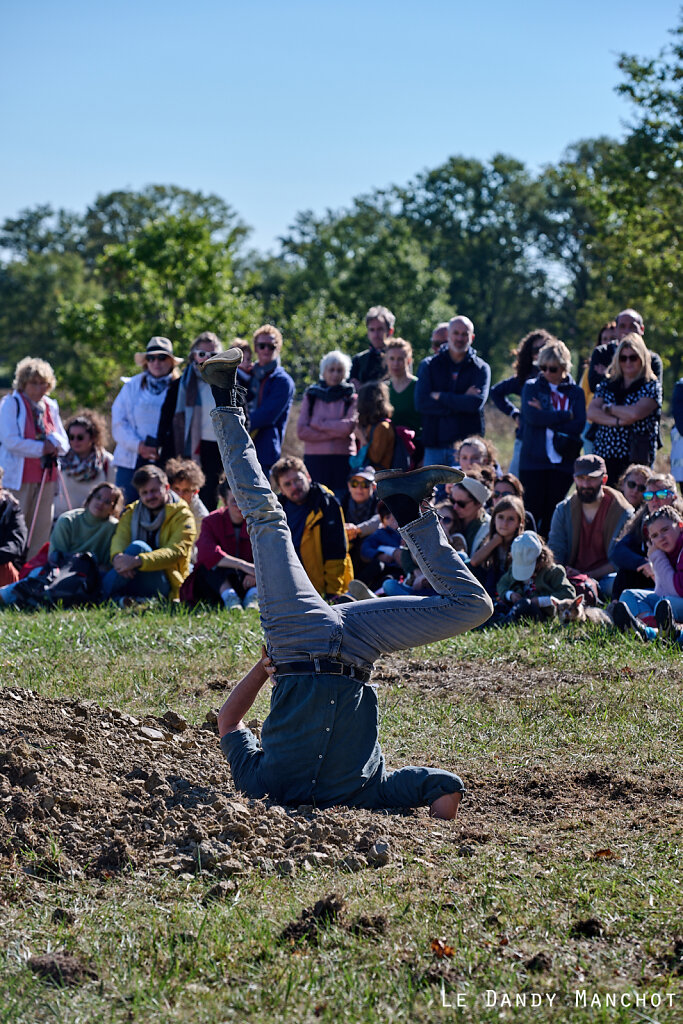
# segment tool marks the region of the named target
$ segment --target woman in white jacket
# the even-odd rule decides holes
[[[112,434],[116,444],[113,461],[116,468],[116,485],[123,490],[126,504],[136,500],[138,494],[132,486],[132,478],[136,469],[143,464],[155,462],[158,457],[157,432],[161,408],[164,402],[169,384],[178,373],[177,367],[183,360],[174,356],[172,342],[167,338],[156,336],[151,339],[145,351],[136,353],[134,357],[136,364],[142,367],[143,372],[131,378],[123,378],[124,384],[112,406]]]
[[[13,384],[13,392],[5,397],[0,405],[0,464],[4,470],[4,486],[11,491],[20,503],[30,534],[27,557],[31,558],[49,538],[52,522],[58,457],[65,454],[69,447],[66,433],[60,417],[58,403],[47,396],[56,386],[55,374],[50,364],[39,358],[26,357],[17,364]]]

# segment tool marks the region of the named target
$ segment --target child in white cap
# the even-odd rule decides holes
[[[556,564],[551,550],[534,531],[524,531],[511,545],[511,567],[501,578],[497,586],[498,597],[493,616],[485,625],[500,625],[517,622],[521,619],[542,619],[550,617],[554,599],[574,598],[576,593],[572,584],[568,581],[564,568]]]

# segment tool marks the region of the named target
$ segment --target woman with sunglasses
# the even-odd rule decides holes
[[[547,330],[541,328],[530,332],[519,343],[517,349],[512,352],[515,357],[513,368],[513,375],[499,382],[490,390],[490,397],[498,409],[513,420],[515,424],[515,442],[509,471],[515,475],[519,474],[519,462],[521,450],[520,410],[510,399],[510,395],[521,395],[525,383],[538,375],[538,357],[543,347],[554,338]]]
[[[612,592],[612,598],[617,601],[624,589],[654,589],[654,572],[648,558],[648,536],[644,522],[651,513],[666,505],[671,505],[683,514],[683,499],[678,497],[674,477],[669,474],[651,474],[647,479],[643,494],[643,503],[634,516],[628,520],[609,552],[609,560],[618,568]]]
[[[485,507],[491,495],[489,488],[475,475],[465,476],[459,483],[453,485],[450,491],[451,500],[458,521],[457,530],[465,540],[467,557],[471,557],[486,540],[489,532],[490,517]]]
[[[659,439],[659,424],[662,402],[661,385],[651,365],[651,356],[640,335],[633,333],[625,336],[619,344],[604,380],[596,388],[595,395],[588,408],[588,417],[597,425],[593,451],[605,459],[609,486],[616,486],[619,476],[633,462],[653,466]]]
[[[192,459],[201,469],[205,479],[199,493],[199,499],[209,511],[215,510],[218,500],[218,481],[223,469],[210,415],[211,411],[215,406],[210,389],[199,374],[199,368],[210,356],[223,351],[222,343],[215,333],[207,331],[202,333],[193,341],[189,354],[187,367],[180,376],[171,381],[166,391],[159,419],[157,434],[160,451],[160,464],[164,465],[171,459],[179,458]]]
[[[276,461],[280,458],[285,431],[294,396],[295,389],[293,380],[279,364],[283,341],[281,332],[274,326],[265,323],[254,332],[253,339],[256,361],[252,367],[247,390],[250,428],[260,465],[267,476]]]
[[[112,406],[112,434],[116,444],[113,459],[116,470],[116,485],[123,491],[126,505],[137,500],[137,491],[132,485],[132,479],[136,469],[143,465],[158,462],[158,444],[157,435],[160,413],[169,385],[179,374],[177,367],[184,360],[174,355],[172,342],[168,338],[156,336],[149,341],[145,351],[134,355],[135,364],[141,367],[141,373],[130,378],[122,377],[123,385]]]
[[[113,464],[113,455],[105,448],[106,426],[103,416],[98,412],[88,409],[82,409],[67,420],[65,427],[69,443],[69,450],[61,460],[62,477],[55,503],[55,521],[68,509],[84,508],[86,500],[94,487],[99,484],[113,482],[114,473]]]
[[[581,449],[581,437],[586,417],[584,392],[574,381],[571,375],[571,355],[566,345],[558,339],[553,339],[542,348],[538,357],[538,376],[524,385],[521,403],[521,426],[520,479],[524,489],[526,507],[530,510],[542,535],[547,537],[553,513],[558,503],[564,499],[573,481],[573,464]]]
[[[637,464],[630,464],[618,480],[618,488],[636,511],[642,507],[644,499],[643,497],[644,493],[647,489],[647,484],[651,475],[651,471],[650,467]]]

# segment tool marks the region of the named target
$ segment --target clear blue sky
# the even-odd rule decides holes
[[[69,0],[5,0],[0,16],[3,50],[0,66],[0,220],[40,202],[82,211],[98,192],[163,183],[220,194],[254,230],[251,245],[271,250],[299,210],[337,208],[364,191],[406,180],[458,153],[483,159],[501,151],[536,167],[557,160],[570,142],[601,134],[620,136],[630,107],[612,91],[620,79],[615,60],[622,51],[653,57],[670,39],[666,32],[678,23],[679,0],[579,0],[561,5],[542,0],[491,0],[479,4],[454,0],[253,1],[250,5],[229,0],[119,0],[115,5]]]

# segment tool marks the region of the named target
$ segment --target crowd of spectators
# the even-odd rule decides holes
[[[578,384],[572,375],[572,352],[546,329],[533,329],[518,343],[511,375],[491,388],[491,368],[475,349],[475,323],[462,313],[434,326],[428,355],[414,372],[412,343],[395,335],[395,316],[384,306],[372,306],[366,314],[367,348],[355,355],[334,349],[321,358],[318,379],[302,395],[296,428],[304,459],[282,451],[296,387],[283,365],[283,337],[275,325],[260,325],[250,341],[234,339],[244,356],[237,376],[259,461],[281,497],[298,556],[318,592],[332,603],[419,592],[427,583],[410,557],[391,513],[375,499],[375,472],[435,464],[460,467],[465,476],[446,493],[434,493],[434,504],[446,537],[462,554],[495,601],[495,614],[483,628],[552,615],[555,602],[580,595],[587,604],[608,604],[615,624],[650,639],[658,630],[673,638],[683,617],[683,504],[676,489],[683,477],[683,379],[674,388],[671,474],[653,470],[661,443],[662,361],[646,347],[644,321],[635,309],[625,309],[603,326]],[[92,554],[99,583],[87,600],[109,599],[123,606],[158,600],[214,605],[229,611],[258,607],[252,552],[244,520],[224,480],[210,413],[216,403],[198,368],[224,346],[215,333],[206,330],[191,343],[186,361],[175,354],[172,340],[156,335],[134,359],[141,372],[126,379],[112,406],[113,454],[109,451],[104,417],[93,409],[81,409],[62,424],[58,404],[50,395],[57,383],[52,367],[42,359],[25,358],[17,365],[12,390],[0,403],[0,548],[0,606],[22,606],[23,578],[49,583],[79,555]],[[484,431],[488,396],[515,424],[511,463],[505,467]]]

